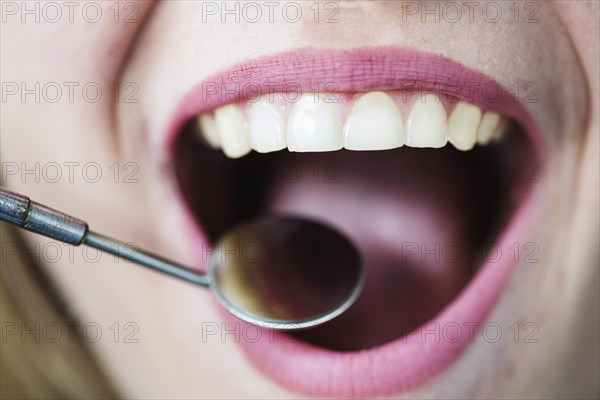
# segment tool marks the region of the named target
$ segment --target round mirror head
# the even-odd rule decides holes
[[[358,296],[363,284],[363,269],[360,255],[349,240],[334,230],[316,222],[293,217],[268,216],[240,225],[227,233],[217,242],[209,266],[210,284],[220,303],[238,318],[259,326],[284,330],[296,330],[316,326],[337,316],[347,309]]]

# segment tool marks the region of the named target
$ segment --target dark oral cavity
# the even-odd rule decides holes
[[[184,197],[199,226],[212,241],[239,222],[260,214],[275,213],[305,216],[321,220],[339,229],[353,240],[364,257],[367,274],[366,285],[359,299],[346,313],[321,327],[294,333],[295,337],[321,347],[341,351],[355,351],[383,344],[403,336],[435,316],[458,295],[476,271],[521,198],[525,188],[518,174],[533,152],[525,134],[516,126],[511,128],[499,142],[465,152],[459,151],[450,146],[440,149],[417,149],[404,147],[388,151],[366,152],[290,153],[286,150],[267,154],[252,153],[240,159],[232,160],[200,142],[190,123],[176,140],[174,154],[176,175]]]

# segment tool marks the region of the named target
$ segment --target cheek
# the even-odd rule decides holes
[[[110,3],[96,3],[91,7],[54,3],[53,11],[44,5],[37,4],[29,6],[16,5],[15,15],[4,15],[2,47],[3,53],[11,57],[2,57],[3,73],[10,75],[14,74],[33,75],[37,77],[68,78],[72,81],[84,78],[92,78],[99,82],[114,79],[132,41],[152,7],[151,2],[128,2],[129,6]],[[123,23],[128,6],[134,12],[136,23]]]
[[[126,202],[127,192],[114,183],[117,172],[124,174],[122,163],[115,167],[115,162],[119,160],[112,142],[115,137],[112,124],[115,99],[115,83],[119,78],[120,68],[136,32],[151,8],[149,2],[136,3],[139,23],[115,23],[113,12],[110,8],[114,3],[100,3],[102,17],[94,24],[82,16],[82,5],[75,6],[71,23],[66,3],[52,3],[61,8],[61,18],[55,22],[48,21],[54,15],[41,3],[27,5],[28,10],[40,9],[39,14],[23,12],[24,3],[15,5],[18,9],[15,15],[3,15],[2,35],[0,41],[3,88],[2,111],[2,146],[0,155],[2,162],[14,169],[14,174],[2,176],[2,183],[41,202],[49,202],[93,223],[102,207],[110,207],[118,192],[122,192],[121,199]],[[107,201],[100,203],[98,193],[106,194]]]

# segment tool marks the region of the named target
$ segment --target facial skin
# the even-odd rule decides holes
[[[120,22],[133,10],[138,23],[116,23],[112,2],[100,3],[104,16],[95,24],[84,21],[78,8],[69,24],[65,6],[61,22],[35,22],[30,15],[24,24],[19,16],[3,13],[1,55],[2,83],[59,83],[64,93],[56,104],[28,94],[23,102],[19,93],[2,100],[2,185],[87,221],[94,230],[127,240],[182,263],[192,264],[194,249],[188,233],[181,229],[184,212],[171,200],[173,184],[162,168],[169,156],[162,142],[180,99],[202,80],[241,61],[278,52],[309,47],[332,49],[402,46],[443,55],[489,75],[508,87],[517,82],[536,82],[539,101],[526,105],[549,144],[544,150],[547,179],[537,205],[537,222],[527,239],[539,244],[538,265],[517,265],[510,284],[490,318],[496,321],[534,321],[539,327],[538,344],[508,342],[499,347],[477,341],[450,368],[406,396],[413,398],[598,396],[598,350],[599,128],[598,3],[581,1],[540,2],[535,23],[514,22],[513,15],[493,24],[484,20],[479,8],[472,23],[466,16],[456,23],[420,21],[420,14],[403,19],[401,2],[338,2],[337,24],[314,23],[309,1],[303,4],[305,17],[297,23],[286,22],[277,12],[273,24],[265,17],[258,23],[221,21],[220,15],[203,17],[201,2],[178,1],[154,3],[139,0],[133,9],[120,8]],[[235,397],[298,397],[255,370],[234,340],[201,342],[202,322],[223,320],[222,315],[208,292],[104,256],[96,263],[86,263],[82,249],[75,249],[73,259],[45,265],[81,323],[98,322],[106,335],[91,347],[126,398]],[[13,166],[59,163],[63,176],[58,182],[6,173]],[[116,343],[109,328],[116,322],[138,324],[137,343]],[[81,88],[92,81],[104,90],[99,102],[85,101]],[[86,182],[81,169],[89,162],[97,162],[103,174],[98,182]],[[120,81],[121,97],[115,103],[111,86]],[[64,163],[77,162],[71,183]],[[70,102],[66,82],[78,82]],[[43,246],[47,240],[28,234],[28,239]],[[124,182],[136,165],[135,183]],[[135,104],[123,99],[134,91]],[[87,173],[93,178],[96,170],[89,166]],[[527,11],[521,3],[521,21]]]

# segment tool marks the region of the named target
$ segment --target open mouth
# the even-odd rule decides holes
[[[507,232],[515,230],[517,215],[521,215],[540,164],[534,138],[513,99],[489,100],[479,90],[467,96],[462,89],[451,89],[447,79],[485,79],[451,61],[431,56],[387,49],[382,52],[318,54],[319,63],[328,64],[335,58],[336,71],[326,76],[337,90],[311,91],[305,81],[290,91],[257,89],[242,93],[239,85],[234,99],[223,97],[223,76],[240,76],[229,72],[212,81],[220,84],[211,99],[197,100],[180,118],[170,143],[177,180],[186,207],[203,237],[213,240],[240,222],[260,215],[279,214],[307,217],[329,224],[351,238],[364,258],[367,282],[357,302],[343,315],[319,327],[289,334],[277,333],[258,343],[243,343],[246,352],[258,367],[283,385],[308,394],[338,396],[370,396],[388,394],[416,386],[455,360],[469,340],[451,329],[450,340],[419,340],[422,327],[483,322],[501,293],[514,261],[508,255]],[[322,69],[313,56],[293,54],[279,57],[313,78]],[[403,78],[422,62],[426,62],[430,72],[421,76],[420,86],[412,74],[409,88]],[[355,75],[351,84],[336,76],[347,64]],[[264,62],[274,76],[281,76],[282,65],[271,59]],[[248,79],[266,79],[255,63]],[[441,78],[430,71],[455,71]],[[377,78],[370,77],[366,71],[376,71]],[[201,89],[203,97],[209,85]]]

